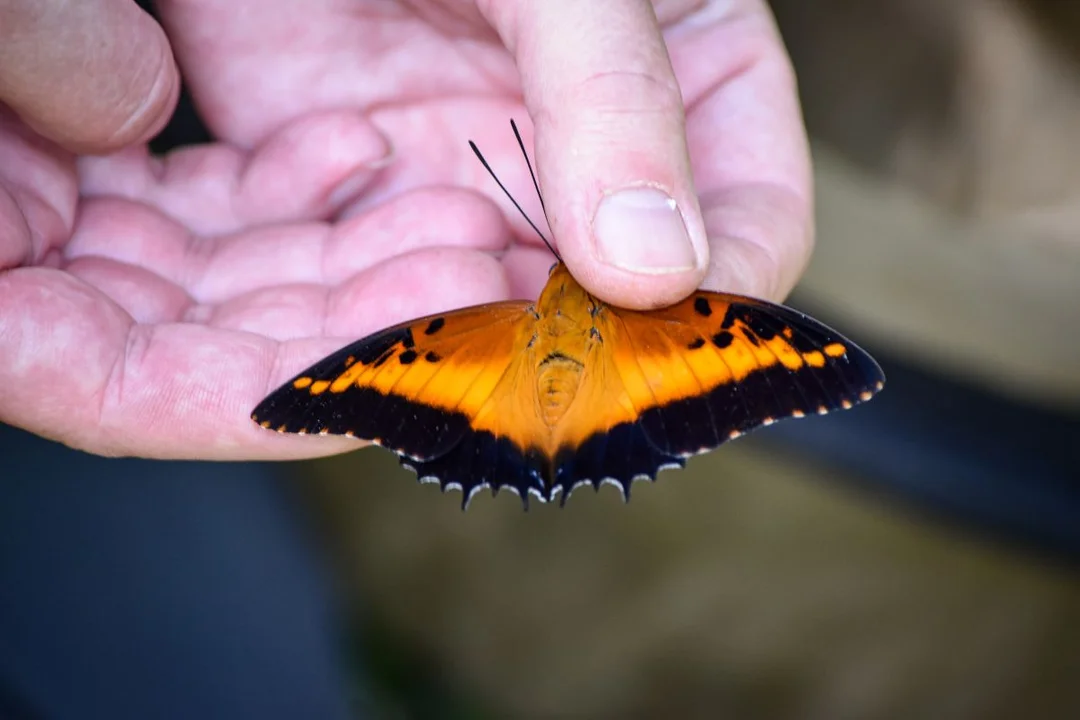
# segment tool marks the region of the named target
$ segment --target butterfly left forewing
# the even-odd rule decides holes
[[[302,372],[263,400],[251,414],[255,422],[280,432],[346,435],[374,442],[418,462],[431,460],[447,453],[475,428],[476,417],[517,357],[522,326],[531,320],[525,302],[508,302],[481,306],[423,318],[383,330],[345,347]]]

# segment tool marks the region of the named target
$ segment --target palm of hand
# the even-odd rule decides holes
[[[515,153],[506,118],[525,119],[514,65],[495,37],[459,3],[425,4],[415,13],[382,3],[357,3],[347,15],[306,28],[302,18],[269,18],[264,33],[214,20],[213,7],[191,2],[168,9],[164,22],[197,30],[175,33],[174,43],[211,129],[229,143],[177,152],[162,162],[136,150],[75,163],[60,150],[38,141],[8,118],[0,127],[1,226],[16,229],[0,236],[0,358],[18,381],[0,392],[0,419],[14,416],[22,427],[100,452],[163,457],[287,457],[341,450],[344,440],[313,444],[263,433],[246,419],[250,408],[270,388],[346,340],[425,311],[534,293],[551,258],[539,252],[509,247],[520,222],[511,224],[475,188],[488,193],[489,182],[463,141],[469,136],[480,141],[496,166],[510,169]],[[727,194],[742,192],[738,169],[710,161],[725,145],[701,147],[699,180],[707,225],[728,235]],[[712,63],[706,74],[685,59],[681,73],[690,135],[716,135],[718,103],[710,92],[727,66]],[[674,65],[720,37],[687,31],[671,52]],[[736,263],[768,262],[752,239],[735,251]]]

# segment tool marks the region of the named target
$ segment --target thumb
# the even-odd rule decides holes
[[[648,0],[550,0],[546,2],[484,3],[483,10],[517,60],[526,103],[535,124],[537,164],[553,231],[564,260],[583,287],[602,299],[625,308],[650,308],[672,304],[699,287],[709,263],[707,239],[691,175],[681,95],[652,6]]]
[[[11,0],[0,5],[0,100],[38,133],[77,153],[103,153],[150,139],[168,120],[179,93],[179,76],[165,34],[157,23],[130,0]]]

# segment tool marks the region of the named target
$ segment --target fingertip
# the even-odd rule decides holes
[[[653,186],[626,188],[600,197],[589,235],[574,242],[560,242],[560,249],[574,275],[590,293],[611,304],[631,309],[653,309],[670,305],[682,299],[698,288],[705,276],[709,261],[709,252],[696,203],[687,217],[678,203],[665,192]]]
[[[139,16],[113,29],[115,37],[106,38],[113,46],[110,56],[102,59],[97,68],[102,74],[87,85],[87,93],[97,93],[85,99],[92,123],[72,122],[65,116],[53,129],[56,141],[79,154],[107,154],[123,148],[148,142],[166,126],[176,108],[181,90],[180,73],[164,30],[148,15],[139,10]]]
[[[641,186],[622,189],[602,195],[592,221],[591,238],[595,245],[596,258],[602,263],[627,272],[644,275],[669,275],[694,271],[707,263],[707,246],[694,242],[687,220],[677,202],[665,191],[655,187]]]
[[[586,289],[604,301],[630,309],[652,309],[677,303],[699,287],[710,265],[710,249],[698,201],[688,178],[681,183],[668,183],[667,189],[658,183],[622,185],[616,181],[616,190],[592,193],[592,201],[581,204],[581,217],[558,218],[553,222],[560,249],[572,271]],[[582,188],[579,195],[590,196],[589,188]],[[669,190],[674,184],[682,190]]]
[[[128,0],[99,0],[95,2],[24,5],[15,8],[0,29],[0,96],[30,128],[67,149],[80,154],[103,154],[152,138],[168,121],[179,97],[180,77],[166,34],[150,15]]]
[[[155,24],[156,30],[161,33],[161,51],[158,70],[150,75],[149,88],[145,93],[135,87],[131,104],[136,107],[128,113],[127,120],[115,131],[99,140],[92,138],[84,144],[88,146],[84,151],[109,152],[131,146],[147,143],[165,128],[175,111],[181,93],[181,79],[179,70],[163,33]]]

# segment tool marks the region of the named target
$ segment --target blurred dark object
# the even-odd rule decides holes
[[[195,109],[188,91],[182,90],[176,110],[168,125],[150,142],[150,149],[155,153],[164,153],[175,148],[190,145],[209,142],[212,138],[199,117]]]
[[[342,632],[327,576],[289,486],[269,466],[239,463],[191,463],[102,458],[81,453],[0,424],[0,454],[3,458],[0,514],[0,718],[352,718],[343,661]]]

